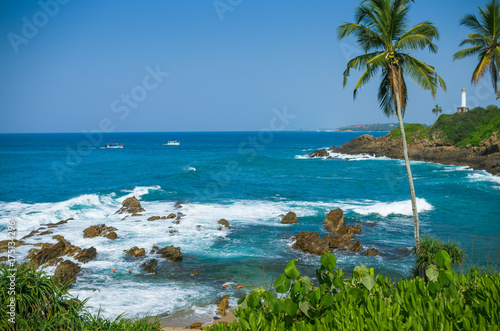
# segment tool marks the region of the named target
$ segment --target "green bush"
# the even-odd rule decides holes
[[[234,313],[239,320],[229,324],[217,324],[205,330],[252,330],[295,330],[299,331],[320,330],[498,330],[500,323],[500,274],[492,276],[473,274],[457,275],[450,266],[451,258],[445,251],[439,251],[435,258],[437,265],[431,265],[426,271],[428,282],[420,278],[401,280],[396,284],[381,275],[375,276],[374,270],[363,266],[355,267],[351,278],[344,278],[343,270],[335,270],[336,259],[330,252],[325,252],[321,258],[321,267],[317,272],[319,285],[317,288],[307,276],[301,276],[295,265],[296,260],[289,262],[284,274],[280,275],[275,283],[275,291],[256,288],[239,302],[239,307]]]
[[[426,137],[428,132],[430,128],[421,124],[418,124],[412,123],[410,124],[404,125],[407,143],[411,143],[410,142],[416,135],[418,139],[422,139]],[[399,126],[398,126],[391,131],[390,139],[401,139],[401,131]]]
[[[36,330],[75,330],[126,331],[131,330],[154,331],[161,330],[157,319],[150,321],[149,316],[139,319],[130,320],[119,317],[112,321],[90,314],[85,307],[88,299],[82,301],[67,294],[68,286],[56,284],[51,278],[42,271],[38,271],[31,265],[19,265],[11,272],[7,265],[2,265],[0,269],[0,304],[0,330],[32,330],[36,325]],[[9,314],[10,310],[11,297],[15,297],[14,307],[15,315],[15,324],[8,321],[13,317]],[[15,289],[11,287],[11,283],[15,285]]]

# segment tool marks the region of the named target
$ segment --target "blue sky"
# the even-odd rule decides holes
[[[114,131],[254,131],[268,128],[275,108],[296,115],[284,129],[289,130],[333,128],[351,124],[396,122],[395,118],[387,118],[380,111],[376,97],[378,78],[362,90],[354,102],[351,93],[360,74],[353,74],[345,90],[342,86],[342,75],[348,59],[361,53],[351,38],[338,42],[335,28],[344,22],[352,21],[357,1],[326,1],[205,0],[93,1],[49,0],[33,1],[4,0],[0,2],[0,86],[2,93],[0,100],[0,132],[78,132],[99,129],[100,123],[112,123]],[[436,117],[430,111],[437,102],[447,114],[453,112],[460,101],[461,88],[467,88],[470,106],[485,105],[496,103],[489,77],[477,86],[471,85],[470,78],[476,63],[474,58],[453,62],[452,55],[459,50],[458,45],[469,31],[458,23],[465,13],[477,13],[477,6],[484,6],[486,1],[452,0],[440,1],[417,0],[410,12],[412,25],[430,19],[440,30],[439,53],[420,52],[413,55],[434,66],[447,83],[449,92],[439,91],[436,99],[409,81],[409,102],[405,121],[432,124]]]

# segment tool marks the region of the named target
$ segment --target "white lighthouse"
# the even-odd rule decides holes
[[[466,90],[464,87],[462,90],[461,107],[457,107],[457,112],[462,112],[470,110],[470,107],[467,107],[466,104]]]

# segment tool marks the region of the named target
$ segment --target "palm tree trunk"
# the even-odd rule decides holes
[[[401,103],[398,91],[394,91],[395,95],[394,95],[396,102],[396,111],[400,127],[401,135],[402,135],[403,151],[408,180],[410,189],[411,196],[411,200],[414,222],[414,232],[415,246],[418,253],[419,248],[419,221],[417,207],[416,202],[416,198],[412,175],[408,154],[406,138],[403,122],[402,114],[401,109]]]

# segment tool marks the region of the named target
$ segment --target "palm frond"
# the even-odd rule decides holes
[[[357,70],[363,70],[367,67],[367,62],[380,53],[377,52],[372,52],[374,53],[363,54],[352,59],[348,62],[347,67],[343,74],[344,79],[343,84],[344,88],[346,84],[347,83],[347,79],[350,75],[350,69],[353,68]]]
[[[481,50],[482,50],[483,46],[474,46],[457,52],[453,55],[453,59],[456,60],[461,59],[465,57],[478,54]]]
[[[486,72],[488,71],[491,61],[491,57],[488,53],[484,53],[481,57],[481,58],[478,64],[474,70],[473,73],[471,81],[472,83],[477,84],[478,80],[483,77]]]
[[[406,74],[418,85],[425,90],[429,90],[434,97],[437,89],[437,80],[436,73],[433,67],[409,55],[405,57],[404,68]]]
[[[353,92],[353,99],[356,99],[357,94],[359,89],[366,84],[367,84],[370,79],[377,73],[379,66],[378,66],[374,64],[368,64],[366,69],[364,73],[363,73],[358,81]]]

